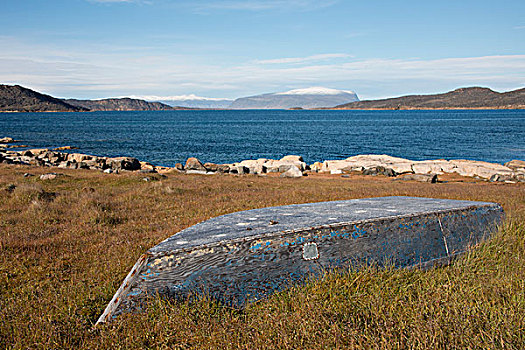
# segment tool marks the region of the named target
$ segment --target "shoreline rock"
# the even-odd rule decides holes
[[[419,182],[436,183],[438,182],[438,179],[437,174],[407,174],[402,176],[395,180],[404,181],[415,181]]]
[[[191,158],[188,158],[184,167],[185,170],[188,171],[202,171],[206,172],[206,168],[205,167],[198,159],[194,157],[189,157]]]
[[[355,171],[374,174],[379,168],[383,174],[388,176],[406,174],[434,174],[439,175],[447,173],[450,174],[455,173],[462,176],[482,178],[488,180],[495,175],[500,175],[504,177],[512,177],[518,179],[518,181],[524,181],[525,173],[525,168],[521,167],[525,162],[517,160],[508,162],[513,168],[500,164],[481,161],[465,160],[446,160],[442,159],[434,160],[415,161],[386,155],[356,155],[343,160],[328,160],[323,162],[320,172],[335,173],[341,172],[346,173]]]
[[[300,178],[304,176],[303,172],[296,166],[295,165],[291,165],[289,169],[281,174],[280,177],[289,178]]]
[[[0,147],[0,163],[14,164],[75,169],[88,169],[102,171],[106,173],[118,173],[122,171],[138,171],[144,173],[163,173],[176,172],[190,174],[222,174],[245,175],[250,174],[264,176],[268,173],[280,173],[282,177],[301,177],[311,172],[316,172],[337,175],[356,173],[364,175],[396,177],[400,175],[428,175],[424,177],[405,177],[418,181],[433,182],[434,175],[451,174],[484,179],[493,182],[503,182],[508,183],[525,182],[525,161],[515,160],[502,164],[460,159],[461,160],[448,160],[442,159],[418,161],[384,155],[358,155],[339,160],[328,160],[310,165],[306,164],[301,156],[295,155],[287,155],[278,160],[262,158],[241,161],[237,163],[226,164],[204,163],[194,157],[188,158],[185,164],[177,163],[174,167],[156,166],[150,163],[141,161],[133,157],[104,157],[79,153],[68,153],[56,151],[59,149],[74,150],[73,146],[51,149],[46,148],[17,151]],[[0,140],[13,140],[7,137]]]
[[[13,138],[9,137],[2,137],[4,138],[0,138],[0,144],[4,144],[16,142],[15,141]]]

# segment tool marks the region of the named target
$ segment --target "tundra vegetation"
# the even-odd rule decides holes
[[[378,348],[494,348],[525,349],[525,183],[490,183],[447,173],[440,177],[441,183],[398,181],[382,176],[312,174],[307,177],[291,179],[272,174],[266,177],[217,175],[207,176],[170,173],[165,176],[132,172],[109,174],[89,170],[57,169],[62,175],[44,181],[38,176],[50,170],[45,168],[0,164],[0,348],[84,348],[89,349],[142,348]],[[293,286],[265,300],[249,304],[243,309],[229,308],[203,295],[193,302],[163,300],[154,296],[142,312],[124,315],[107,324],[94,328],[95,322],[138,257],[149,248],[182,229],[212,217],[236,211],[270,206],[390,195],[402,195],[497,202],[503,204],[507,217],[495,235],[448,266],[428,270],[381,268],[370,266],[330,273],[302,285]]]

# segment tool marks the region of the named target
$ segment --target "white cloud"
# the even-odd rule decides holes
[[[341,53],[323,54],[292,58],[288,57],[269,60],[251,60],[241,64],[225,63],[224,58],[211,55],[185,56],[152,48],[144,49],[109,47],[100,45],[88,47],[55,47],[21,42],[12,38],[0,36],[0,47],[9,48],[0,53],[0,83],[19,84],[61,97],[98,98],[131,95],[166,97],[180,97],[189,94],[214,97],[218,96],[230,98],[314,86],[322,86],[344,90],[354,90],[362,98],[384,97],[412,93],[428,93],[445,91],[462,86],[487,86],[500,91],[513,89],[525,86],[525,55],[510,55],[433,59],[382,59],[378,58],[360,59]]]
[[[324,61],[333,59],[344,58],[350,58],[354,56],[346,54],[340,53],[335,53],[333,54],[321,54],[313,55],[305,57],[296,57],[282,58],[262,60],[257,60],[253,63],[260,64],[282,64],[301,63],[319,61]]]

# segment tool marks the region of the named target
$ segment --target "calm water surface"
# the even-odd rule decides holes
[[[128,112],[52,113],[0,113],[0,137],[9,136],[20,140],[34,148],[70,145],[80,147],[76,152],[107,156],[131,156],[160,165],[173,165],[177,162],[184,162],[189,156],[195,156],[203,161],[223,163],[260,158],[279,158],[288,154],[302,155],[308,163],[330,159],[341,159],[358,154],[386,154],[416,160],[444,158],[449,159],[462,158],[502,163],[512,159],[525,159],[525,110],[467,111],[326,111],[240,110],[236,111],[174,111]]]

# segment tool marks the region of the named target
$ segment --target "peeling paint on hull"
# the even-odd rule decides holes
[[[224,302],[235,305],[241,305],[248,301],[261,299],[274,292],[312,276],[320,275],[323,271],[365,263],[391,264],[397,267],[428,266],[451,259],[489,235],[503,218],[503,211],[500,205],[492,203],[409,197],[384,197],[342,201],[303,204],[250,210],[217,217],[183,230],[152,248],[139,259],[97,322],[104,322],[124,311],[135,309],[146,296],[158,294],[181,299],[192,293],[206,293]]]

